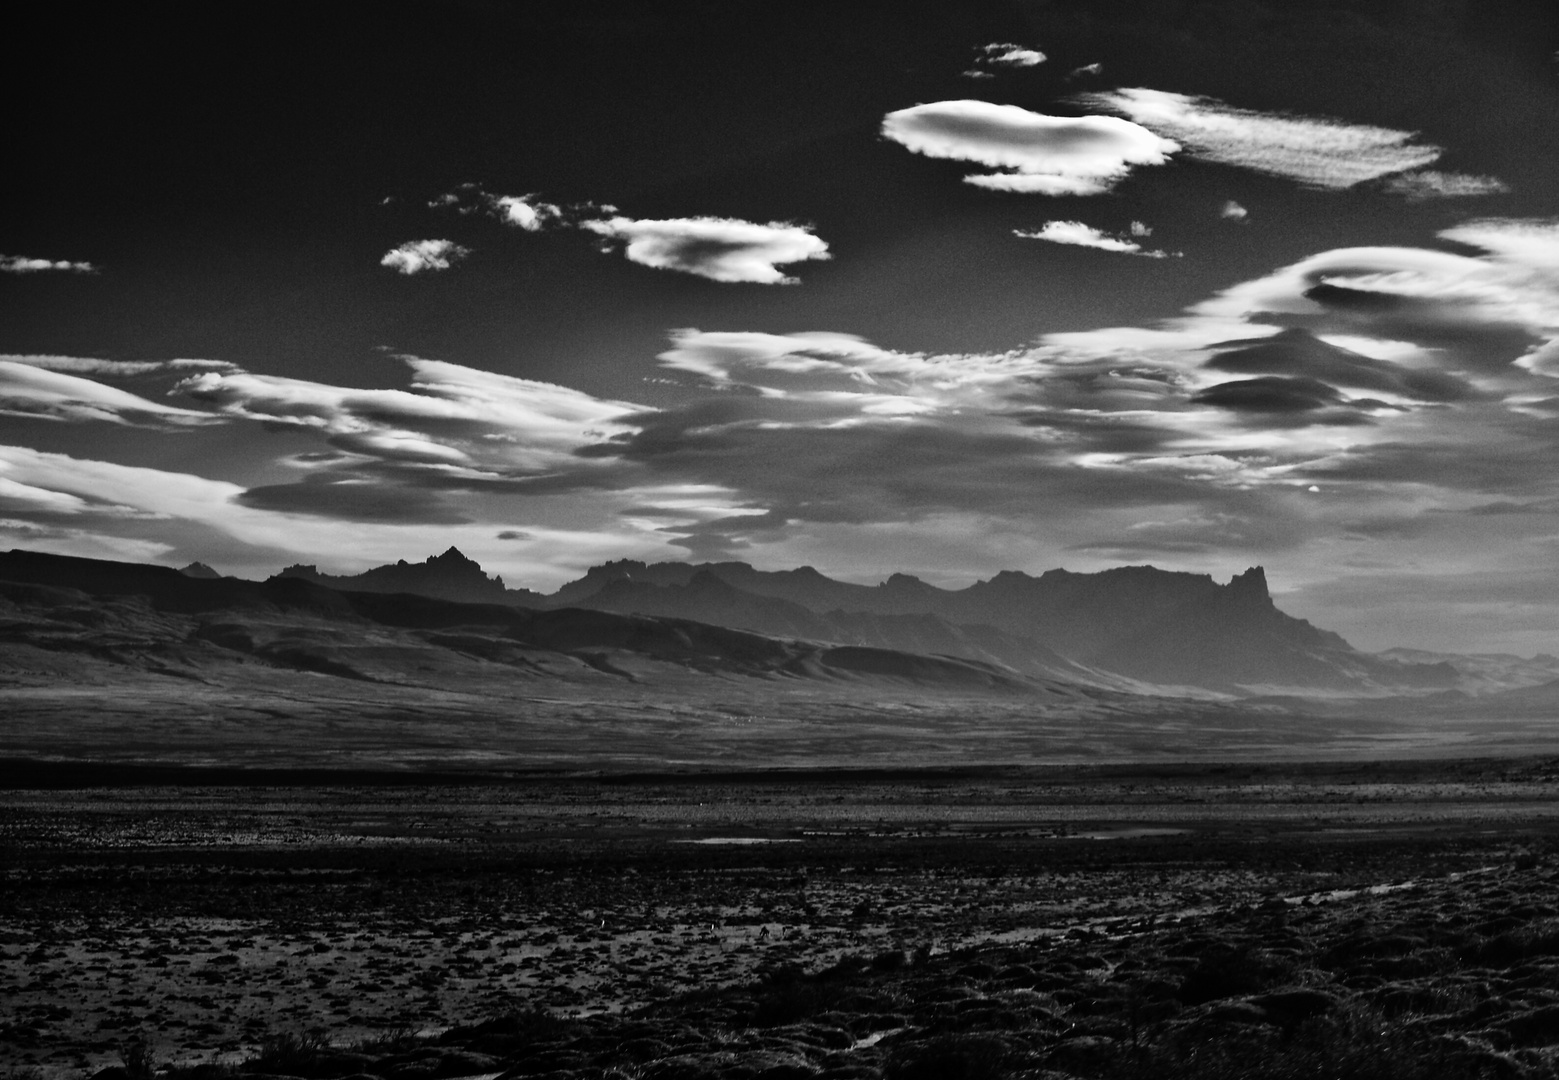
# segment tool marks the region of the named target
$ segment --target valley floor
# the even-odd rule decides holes
[[[29,763],[0,768],[0,1059],[13,1076],[71,1077],[149,1058],[184,1075],[378,1076],[388,1080],[461,1076],[780,1077],[1311,1075],[1271,1071],[1278,1058],[1365,1076],[1553,1076],[1559,1033],[1559,761],[1524,759],[1360,764],[1121,766],[906,771],[453,778],[116,770],[111,788],[98,770]]]

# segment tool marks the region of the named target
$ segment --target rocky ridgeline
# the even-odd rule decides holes
[[[1280,611],[1272,602],[1263,567],[1251,567],[1222,585],[1203,575],[1132,565],[1089,574],[1052,569],[1037,577],[1009,570],[960,590],[939,588],[898,572],[872,587],[834,580],[807,566],[785,571],[761,571],[743,562],[657,564],[623,559],[596,566],[550,595],[508,588],[454,548],[417,565],[402,561],[353,576],[322,575],[314,566],[292,566],[280,574],[350,591],[404,592],[451,600],[553,608],[572,607],[691,620],[767,635],[956,657],[1007,666],[1025,675],[1120,688],[1123,680],[1227,690],[1243,687],[1338,689],[1369,692],[1447,688],[1457,683],[1458,673],[1446,663],[1383,658],[1357,651],[1338,635]]]

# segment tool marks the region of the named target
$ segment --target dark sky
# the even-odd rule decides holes
[[[0,249],[0,545],[177,564],[197,559],[252,577],[301,560],[338,572],[458,546],[512,583],[548,589],[604,558],[737,558],[873,582],[898,569],[953,585],[1009,569],[1149,564],[1227,576],[1263,563],[1283,605],[1361,644],[1532,652],[1559,648],[1559,188],[1559,9],[1549,2],[767,3],[55,5],[39,10],[10,52]]]

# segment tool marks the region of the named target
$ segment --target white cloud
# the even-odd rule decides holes
[[[1103,64],[1096,62],[1090,64],[1081,66],[1074,69],[1066,76],[1070,80],[1086,75],[1097,75],[1102,74]]]
[[[991,43],[980,48],[976,63],[989,67],[1006,68],[1024,68],[1036,66],[1048,59],[1044,53],[1013,43]]]
[[[628,527],[619,518],[623,500],[593,500],[606,504],[591,512],[576,506],[563,526],[527,522],[528,540],[497,540],[492,523],[421,523],[390,520],[354,526],[351,545],[341,545],[341,519],[302,510],[291,512],[245,505],[243,486],[195,475],[0,444],[0,515],[8,492],[19,496],[9,518],[0,517],[0,547],[11,545],[84,557],[154,561],[174,550],[182,563],[200,553],[222,550],[221,565],[262,578],[291,561],[324,562],[327,570],[355,572],[418,552],[435,553],[453,544],[511,582],[552,588],[609,557],[665,558],[669,537]]]
[[[129,377],[155,373],[185,371],[199,369],[236,370],[236,366],[224,361],[197,359],[177,359],[162,361],[123,361],[56,355],[24,354],[0,354],[0,361],[27,365],[44,369],[81,375],[94,375],[110,377]]]
[[[155,402],[93,380],[44,366],[0,358],[0,415],[61,421],[104,421],[123,424],[167,423],[178,424],[198,424],[212,422],[209,414]]]
[[[1559,378],[1559,338],[1553,338],[1514,361],[1520,366],[1534,373],[1554,378]]]
[[[1014,234],[1022,238],[1043,240],[1055,243],[1096,248],[1102,250],[1155,258],[1166,258],[1168,253],[1160,250],[1146,250],[1134,241],[1110,235],[1081,222],[1073,221],[1051,220],[1037,230],[1013,230]],[[1138,222],[1133,222],[1132,236],[1145,236],[1152,230]]]
[[[380,261],[380,265],[392,268],[405,276],[431,270],[447,270],[455,263],[470,254],[470,250],[446,239],[430,239],[405,243],[385,254]]]
[[[534,201],[535,195],[520,196],[491,196],[491,205],[502,221],[510,225],[532,232],[540,231],[548,224],[561,219],[562,210],[554,204]]]
[[[512,226],[531,232],[537,232],[549,226],[569,224],[564,209],[556,204],[539,200],[538,194],[533,193],[519,196],[494,194],[473,183],[464,183],[430,201],[427,206],[434,208],[454,207],[461,215],[485,214]],[[588,211],[610,212],[609,208],[584,207]]]
[[[1221,219],[1243,222],[1248,219],[1249,213],[1247,209],[1236,201],[1228,200],[1224,204],[1220,211]]]
[[[1485,372],[1509,372],[1508,365],[1535,340],[1559,336],[1559,222],[1497,219],[1466,223],[1440,232],[1440,237],[1485,250],[1480,257],[1407,247],[1359,247],[1323,252],[1263,277],[1230,288],[1191,309],[1193,316],[1220,320],[1241,319],[1305,327],[1327,334],[1357,333],[1363,336],[1416,342]]]
[[[43,272],[97,273],[99,268],[88,262],[76,262],[0,254],[0,273],[23,274]]]
[[[154,563],[172,550],[174,545],[163,541],[142,539],[51,523],[47,524],[22,519],[0,518],[0,547],[16,546],[23,549],[83,558]]]
[[[1135,165],[1163,165],[1180,146],[1132,122],[1114,116],[1054,117],[1012,106],[972,100],[959,100],[920,105],[890,113],[884,117],[881,134],[914,152],[930,157],[975,162],[1004,172],[966,175],[965,182],[993,190],[1054,195],[1086,195],[1106,192]]]
[[[113,516],[122,516],[127,508],[139,516],[211,518],[244,489],[235,484],[147,467],[121,465],[13,446],[0,446],[0,471],[10,482],[67,502],[79,513],[89,506],[106,507]]]
[[[365,390],[245,372],[202,374],[182,381],[176,389],[228,416],[314,428],[326,434],[334,445],[353,454],[411,466],[466,470],[474,477],[483,474],[516,476],[561,468],[587,469],[591,466],[572,457],[573,451],[622,431],[621,418],[646,410],[640,405],[605,400],[558,385],[508,376],[411,356],[401,358],[413,370],[412,390]]]
[[[1550,287],[1559,287],[1559,239],[1559,219],[1528,219],[1486,218],[1467,222],[1442,231],[1440,237],[1480,248],[1493,254],[1496,261],[1503,265],[1522,268],[1543,275]]]
[[[813,234],[809,226],[780,222],[761,224],[738,219],[707,217],[639,221],[620,216],[604,220],[586,220],[580,226],[610,241],[625,244],[624,255],[631,261],[654,268],[675,270],[727,283],[797,284],[798,279],[784,275],[776,266],[803,261],[830,258],[827,243]]]
[[[1443,198],[1483,197],[1510,192],[1508,186],[1496,177],[1427,170],[1421,170],[1388,177],[1383,184],[1383,189],[1389,193],[1403,196],[1413,201]]]
[[[1215,99],[1142,88],[1131,88],[1079,95],[1079,104],[1107,109],[1181,143],[1192,157],[1289,178],[1315,188],[1343,189],[1368,180],[1425,166],[1441,156],[1441,147],[1413,143],[1414,133],[1335,120],[1266,113],[1233,107]]]

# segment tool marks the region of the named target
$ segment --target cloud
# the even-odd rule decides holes
[[[1338,249],[1313,256],[1264,277],[1232,287],[1190,309],[1194,324],[1212,327],[1216,322],[1231,328],[1236,321],[1308,329],[1319,334],[1350,334],[1360,339],[1399,343],[1398,347],[1418,351],[1420,363],[1464,369],[1512,386],[1522,376],[1510,365],[1520,357],[1539,354],[1559,333],[1559,222],[1496,219],[1469,223],[1441,231],[1441,237],[1484,251],[1473,256],[1420,248],[1370,247]]]
[[[221,415],[313,429],[326,435],[331,445],[359,458],[394,463],[418,471],[434,470],[451,485],[519,478],[566,466],[576,470],[585,468],[572,451],[620,432],[622,417],[645,412],[642,406],[604,400],[569,388],[416,357],[400,357],[413,371],[412,390],[362,390],[247,372],[202,374],[180,382],[177,391],[216,408]]]
[[[537,193],[521,195],[500,195],[485,190],[479,185],[467,182],[429,201],[428,206],[435,209],[451,207],[463,215],[481,214],[528,232],[539,232],[549,228],[576,226],[582,219],[597,218],[615,213],[615,207],[587,202],[564,205],[542,200]]]
[[[1078,104],[1109,110],[1181,144],[1191,157],[1296,180],[1309,187],[1340,190],[1386,175],[1420,168],[1436,160],[1443,151],[1437,146],[1413,143],[1415,133],[1328,119],[1274,114],[1233,107],[1217,100],[1143,88],[1133,88],[1078,95]]]
[[[628,260],[659,269],[671,269],[726,283],[798,284],[798,279],[784,275],[777,267],[797,262],[830,258],[827,243],[813,234],[811,226],[776,221],[763,224],[739,219],[704,216],[669,219],[635,219],[620,215],[613,205],[584,202],[564,206],[539,200],[536,194],[520,196],[494,195],[469,182],[433,201],[432,206],[456,206],[461,214],[485,213],[507,224],[531,233],[554,229],[580,229],[600,237],[605,248],[620,244]],[[394,259],[404,274],[425,268],[426,253],[414,250],[409,256],[411,269],[404,268],[402,256],[409,244],[386,256],[386,266]],[[466,249],[455,248],[453,258],[467,254]],[[424,241],[426,245],[448,241]]]
[[[965,182],[993,190],[1054,195],[1088,195],[1106,192],[1134,166],[1164,164],[1180,145],[1130,121],[1111,116],[1053,117],[1016,107],[971,100],[959,100],[920,105],[887,114],[882,123],[881,135],[923,156],[972,162],[1006,171],[966,175]]]
[[[1080,66],[1071,70],[1066,78],[1070,81],[1086,75],[1091,76],[1096,76],[1102,74],[1103,64],[1097,62],[1086,65]]]
[[[1388,177],[1383,182],[1382,189],[1391,194],[1404,196],[1411,201],[1448,198],[1483,197],[1510,192],[1509,186],[1495,177],[1425,170],[1419,170]]]
[[[1409,368],[1393,362],[1365,356],[1321,339],[1304,330],[1288,329],[1268,337],[1222,342],[1210,346],[1217,354],[1203,365],[1209,370],[1242,374],[1311,377],[1332,384],[1410,400],[1430,402],[1474,401],[1489,396],[1464,378],[1447,372]]]
[[[56,355],[22,354],[0,354],[0,362],[22,364],[48,370],[81,375],[93,375],[110,378],[126,378],[156,373],[181,372],[206,369],[225,370],[237,370],[236,365],[223,361],[199,359],[176,359],[160,361],[124,361]]]
[[[515,581],[550,588],[579,575],[586,567],[609,558],[657,558],[666,555],[667,536],[624,527],[612,502],[596,510],[595,501],[552,507],[547,499],[529,499],[530,513],[558,512],[559,521],[526,527],[530,538],[496,539],[494,519],[460,522],[427,511],[427,503],[414,504],[409,514],[397,517],[388,503],[382,516],[372,515],[373,497],[365,483],[351,510],[364,512],[340,514],[294,493],[266,493],[249,500],[242,485],[188,474],[0,444],[0,548],[11,545],[86,557],[168,562],[177,566],[203,556],[246,576],[265,577],[291,562],[320,563],[327,571],[353,573],[418,552],[434,553],[454,544],[489,569]],[[413,485],[381,487],[381,495],[418,499]],[[355,520],[351,545],[342,545],[342,520]],[[491,495],[466,504],[478,512],[492,504]],[[20,490],[27,502],[6,503],[5,494]],[[499,508],[497,521],[513,520],[514,508]]]
[[[1134,241],[1112,236],[1081,222],[1053,220],[1047,222],[1037,230],[1013,230],[1014,235],[1022,238],[1044,240],[1056,243],[1097,248],[1102,250],[1155,258],[1165,258],[1169,254],[1161,250],[1146,250]],[[1141,236],[1147,235],[1152,231],[1138,222],[1133,222],[1132,235]]]
[[[552,222],[562,218],[562,210],[554,204],[534,201],[535,195],[521,196],[498,196],[492,198],[492,205],[505,223],[531,232],[539,231]]]
[[[100,269],[88,262],[76,262],[0,254],[0,273],[23,274],[46,272],[58,272],[92,274],[98,273]]]
[[[993,77],[988,69],[1022,69],[1037,66],[1047,59],[1044,53],[1012,43],[993,43],[980,47],[975,60],[976,67],[963,73],[966,77],[981,78]]]
[[[1256,378],[1221,383],[1198,392],[1190,398],[1193,403],[1210,404],[1238,412],[1273,413],[1310,412],[1344,404],[1346,399],[1334,388],[1314,378],[1302,377],[1264,376]]]
[[[1230,200],[1224,203],[1220,211],[1220,217],[1226,220],[1231,220],[1242,223],[1248,219],[1249,213],[1247,209],[1236,201]]]
[[[474,519],[453,508],[441,493],[403,484],[387,483],[381,477],[317,476],[298,483],[252,487],[236,496],[236,501],[245,507],[347,521],[394,524],[466,524]]]
[[[385,254],[380,261],[380,265],[392,268],[405,276],[431,270],[446,270],[470,254],[470,250],[447,239],[430,239],[405,243]]]
[[[145,426],[205,424],[214,420],[208,414],[152,401],[96,381],[42,365],[0,357],[0,414],[22,418],[77,422],[96,421]],[[71,358],[44,357],[46,361],[75,360]]]
[[[613,243],[623,243],[625,256],[631,261],[653,268],[675,270],[726,283],[797,284],[799,279],[785,276],[777,267],[796,262],[831,258],[827,243],[813,234],[810,226],[782,222],[758,223],[729,218],[707,217],[655,220],[635,220],[619,216],[607,220],[583,221],[581,227]]]

